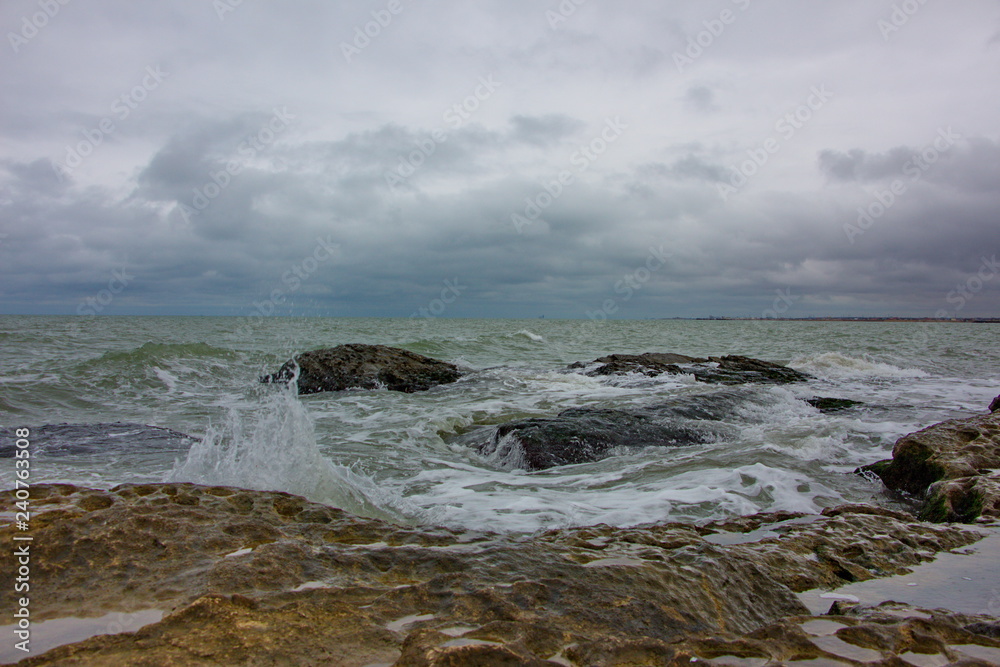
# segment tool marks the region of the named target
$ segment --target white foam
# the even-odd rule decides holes
[[[238,486],[243,488],[284,491],[360,514],[395,520],[406,514],[418,514],[418,510],[401,498],[394,497],[369,477],[350,468],[335,464],[321,454],[316,440],[313,420],[292,388],[275,389],[254,406],[231,409],[223,428],[210,427],[202,440],[192,446],[184,460],[176,462],[166,481],[175,481]]]
[[[524,337],[536,342],[545,342],[545,338],[542,336],[525,329],[523,329],[516,332],[513,336],[519,336]]]
[[[153,369],[156,375],[164,384],[167,388],[168,392],[172,393],[177,390],[178,378],[169,372],[161,368],[153,366]]]
[[[822,354],[807,355],[795,358],[790,362],[789,366],[818,377],[828,379],[861,378],[896,378],[900,379],[925,377],[929,375],[925,371],[914,368],[903,368],[887,363],[861,357],[854,357],[836,352],[827,352]]]

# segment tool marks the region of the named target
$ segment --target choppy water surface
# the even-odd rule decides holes
[[[306,319],[276,318],[252,325],[239,318],[105,318],[0,316],[0,427],[125,422],[171,428],[195,437],[193,446],[139,448],[115,441],[102,451],[39,451],[32,470],[33,481],[63,481],[105,487],[128,481],[178,480],[290,491],[361,514],[408,522],[511,531],[600,523],[632,525],[659,520],[694,520],[777,509],[808,511],[847,501],[885,501],[879,485],[849,473],[857,466],[887,457],[896,438],[940,420],[982,412],[1000,388],[995,325],[825,322]],[[530,416],[548,416],[575,406],[633,407],[657,404],[672,397],[721,391],[687,376],[594,378],[564,370],[567,364],[613,353],[638,353],[668,351],[698,356],[740,354],[781,362],[816,376],[811,382],[783,387],[752,386],[753,397],[720,421],[725,435],[708,444],[685,448],[628,450],[598,462],[527,473],[501,458],[485,458],[454,439],[472,428]],[[389,344],[456,363],[473,371],[459,382],[417,394],[357,390],[300,397],[256,381],[297,352],[350,342]],[[825,416],[803,401],[818,395],[863,400],[863,407]],[[11,487],[14,467],[0,460],[0,485]]]

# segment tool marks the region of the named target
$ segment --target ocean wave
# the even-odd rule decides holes
[[[521,337],[526,338],[535,342],[545,342],[545,338],[540,335],[525,329],[522,329],[512,334],[509,334],[510,337]]]
[[[166,481],[227,485],[258,490],[276,490],[304,496],[310,500],[335,506],[360,515],[397,521],[421,514],[418,509],[380,486],[371,478],[355,469],[336,464],[321,453],[317,441],[313,419],[291,389],[285,389],[264,396],[254,405],[231,409],[222,427],[209,427],[203,439],[191,447],[185,459],[176,463]]]
[[[203,363],[207,361],[220,365],[229,365],[240,356],[235,350],[218,347],[204,343],[159,343],[147,342],[136,349],[108,351],[96,358],[84,362],[80,365],[85,368],[90,367],[129,368],[142,368],[168,365],[185,360],[197,360]]]
[[[800,356],[792,360],[788,365],[798,370],[826,379],[879,378],[896,378],[900,379],[925,377],[929,375],[925,371],[914,368],[902,368],[888,363],[877,361],[863,357],[854,357],[835,352]]]

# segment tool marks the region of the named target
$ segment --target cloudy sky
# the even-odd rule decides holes
[[[358,0],[353,2],[221,0],[4,0],[0,7],[4,41],[0,53],[0,312],[17,313],[393,316],[631,318],[724,315],[813,315],[1000,316],[1000,3],[995,0],[717,0],[694,2],[575,0]]]

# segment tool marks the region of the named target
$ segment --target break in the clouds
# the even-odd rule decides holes
[[[176,313],[241,315],[651,317],[766,314],[781,294],[789,315],[999,316],[1000,100],[994,83],[1000,73],[1000,5],[992,0],[959,2],[717,0],[701,3],[494,0],[428,3],[394,0],[350,3],[126,2],[79,3],[62,0],[11,0],[0,5],[3,104],[0,108],[0,311],[91,314]]]

